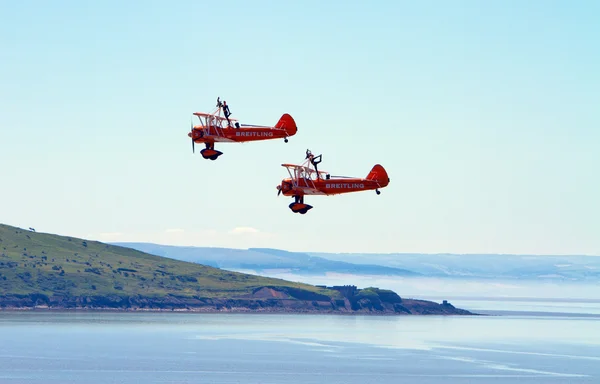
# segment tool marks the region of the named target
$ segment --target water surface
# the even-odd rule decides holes
[[[600,318],[518,316],[484,317],[403,316],[399,317],[360,316],[156,313],[26,313],[0,312],[0,383],[328,383],[397,383],[402,380],[423,383],[469,383],[476,382],[503,383],[600,383]]]

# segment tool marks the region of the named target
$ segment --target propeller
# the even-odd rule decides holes
[[[195,144],[193,134],[193,122],[191,118],[191,132],[190,130],[191,134],[192,146],[193,153],[195,153]]]
[[[277,195],[278,196],[281,194],[282,190],[281,186],[279,185],[277,185],[278,192]]]

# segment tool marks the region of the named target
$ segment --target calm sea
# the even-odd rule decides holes
[[[432,317],[413,316],[395,317],[311,315],[272,315],[163,313],[26,313],[0,312],[0,383],[261,383],[265,384],[326,383],[330,384],[375,383],[600,383],[600,317],[566,316],[536,316]]]

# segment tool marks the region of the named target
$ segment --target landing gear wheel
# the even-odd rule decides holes
[[[206,148],[201,151],[201,153],[204,159],[216,160],[219,156],[223,154],[222,152],[215,150],[212,148]]]
[[[313,208],[311,205],[306,204],[298,202],[294,202],[289,205],[290,210],[295,213],[306,214],[309,210]]]
[[[376,192],[377,195],[380,195],[381,192],[377,189]]]
[[[284,140],[285,143],[288,143],[288,139],[286,137]]]

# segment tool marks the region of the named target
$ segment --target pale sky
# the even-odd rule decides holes
[[[297,251],[600,254],[600,3],[596,1],[460,1],[456,2],[274,1],[74,1],[0,1],[0,223],[104,241],[148,241],[165,244],[232,247],[271,247]],[[281,140],[216,146],[225,154],[213,163],[192,152],[188,133],[192,111],[211,111],[218,96],[227,101],[234,116],[243,123],[274,124],[286,111],[294,117],[300,129],[287,145]],[[372,191],[330,197],[320,196],[305,198],[314,208],[305,215],[294,214],[287,208],[292,199],[277,195],[276,185],[288,174],[280,164],[302,162],[306,148],[324,156],[319,168],[335,175],[365,176],[376,162],[387,169],[392,183],[378,196]]]

